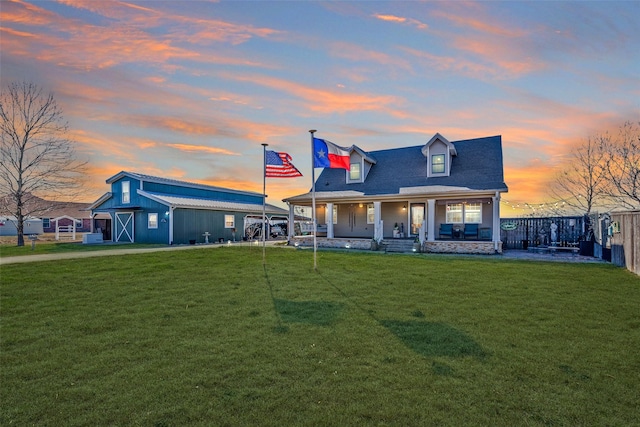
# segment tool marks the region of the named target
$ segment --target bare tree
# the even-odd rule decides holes
[[[555,197],[561,200],[569,207],[577,210],[586,215],[590,214],[594,207],[605,203],[603,190],[606,183],[605,179],[606,175],[604,167],[605,154],[600,150],[601,144],[601,136],[588,137],[575,151],[570,153],[568,160],[556,177],[552,185],[552,192]]]
[[[616,206],[628,209],[640,209],[640,122],[626,122],[621,126],[617,135],[613,136],[606,134],[600,141],[599,151],[603,154],[603,166],[608,182],[604,189],[604,194],[615,202]]]
[[[24,246],[24,220],[30,216],[39,216],[50,208],[45,204],[35,202],[39,195],[47,200],[72,199],[82,187],[86,163],[77,159],[73,142],[67,138],[68,126],[63,117],[62,111],[51,94],[45,95],[39,87],[31,82],[10,83],[0,94],[0,129],[1,133],[0,164],[0,182],[2,197],[0,201],[0,211],[16,218],[16,227],[18,231],[18,246]]]

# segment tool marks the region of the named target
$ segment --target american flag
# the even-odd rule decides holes
[[[292,164],[290,163],[292,159],[290,155],[286,153],[267,150],[266,152],[266,156],[265,177],[275,177],[286,178],[302,176],[301,172]]]

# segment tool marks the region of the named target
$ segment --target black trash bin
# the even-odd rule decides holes
[[[522,240],[521,243],[522,241],[522,246],[523,250],[528,250],[528,244],[529,244],[528,240]]]

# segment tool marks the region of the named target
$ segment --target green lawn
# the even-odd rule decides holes
[[[267,247],[267,266],[262,265],[262,250],[248,247],[226,247],[2,266],[1,276],[0,425],[77,426],[234,426],[241,425],[286,426],[416,425],[551,426],[639,425],[640,407],[640,278],[624,269],[604,264],[573,264],[514,261],[497,258],[318,252],[318,272],[314,271],[311,251]]]

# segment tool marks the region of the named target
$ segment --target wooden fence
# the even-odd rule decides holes
[[[516,218],[503,218],[500,220],[501,228],[501,239],[503,243],[503,249],[525,249],[536,246],[548,246],[553,244],[557,246],[578,246],[584,235],[588,225],[588,218],[581,216],[573,216],[569,217]]]
[[[636,274],[640,275],[640,211],[630,211],[626,212],[611,212],[611,224],[609,228],[611,251],[611,262],[616,265],[624,267]]]

